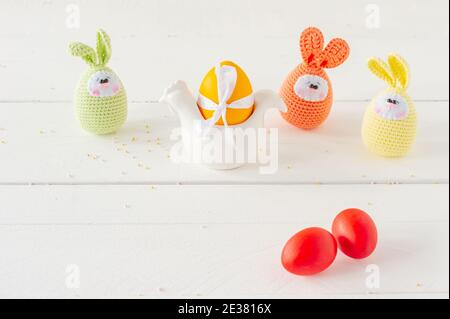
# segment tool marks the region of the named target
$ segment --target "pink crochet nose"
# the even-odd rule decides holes
[[[108,88],[110,84],[108,83],[102,83],[101,86],[103,88]]]

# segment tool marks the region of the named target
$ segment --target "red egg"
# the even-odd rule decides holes
[[[313,275],[321,272],[327,269],[335,260],[337,253],[337,244],[335,239],[332,234],[325,230],[320,228],[308,228],[296,234],[288,241],[283,250],[282,255],[282,263],[285,269],[293,274],[305,276]]]
[[[370,216],[362,210],[356,209],[349,209],[340,213],[334,220],[332,228],[332,232],[338,243],[340,250],[349,257],[356,259],[362,259],[371,255],[377,247],[378,235],[376,225]]]

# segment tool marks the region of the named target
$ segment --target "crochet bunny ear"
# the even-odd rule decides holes
[[[111,42],[110,38],[107,33],[103,30],[100,29],[97,33],[97,53],[100,66],[101,65],[106,65],[109,61],[111,57],[112,50],[111,49]]]
[[[318,29],[314,27],[311,27],[306,29],[302,32],[300,40],[300,44],[301,54],[304,62],[309,65],[316,62],[316,60],[322,52],[324,45],[324,38],[322,32]]]
[[[318,60],[320,67],[325,68],[333,68],[337,67],[343,63],[349,56],[350,50],[349,46],[345,40],[336,38],[337,39],[332,39],[321,54]]]
[[[382,60],[378,58],[370,58],[368,62],[368,66],[371,71],[371,72],[384,81],[388,83],[389,86],[394,87],[396,86],[396,82],[392,74],[388,64],[387,64]]]
[[[73,56],[80,57],[89,65],[94,67],[97,63],[97,56],[95,51],[90,47],[82,43],[76,42],[69,45],[69,51]]]
[[[403,58],[396,54],[392,54],[388,56],[388,62],[393,75],[400,85],[401,88],[405,90],[408,87],[409,83],[409,67],[405,60]]]

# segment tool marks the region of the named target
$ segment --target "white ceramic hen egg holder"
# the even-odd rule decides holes
[[[229,127],[216,125],[210,126],[205,125],[208,121],[204,120],[197,104],[197,100],[191,92],[184,81],[177,81],[168,87],[159,101],[168,104],[173,113],[178,116],[181,126],[181,134],[185,158],[196,159],[192,162],[201,164],[213,169],[220,170],[229,170],[239,168],[251,162],[245,157],[248,153],[248,145],[246,144],[242,147],[236,147],[235,139],[235,135],[230,133],[230,131],[245,131],[249,129],[253,129],[257,130],[264,127],[264,120],[266,112],[271,109],[277,109],[283,112],[287,111],[285,104],[277,94],[270,90],[262,90],[255,93],[255,108],[253,114],[243,123]],[[239,161],[234,160],[221,156],[220,159],[215,156],[213,162],[204,156],[204,151],[211,148],[212,139],[220,139],[223,143],[223,154],[234,154],[235,159],[246,159]]]

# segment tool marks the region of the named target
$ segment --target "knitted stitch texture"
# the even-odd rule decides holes
[[[80,121],[82,128],[88,131],[98,135],[114,133],[124,124],[127,118],[127,96],[125,91],[121,82],[120,83],[122,89],[119,94],[109,97],[99,97],[91,96],[87,88],[87,83],[92,76],[99,71],[106,71],[114,75],[116,74],[111,69],[104,67],[92,68],[88,70],[82,75],[75,92],[75,99],[76,113]]]
[[[416,138],[417,124],[417,115],[415,106],[413,101],[406,92],[409,82],[409,68],[406,62],[399,56],[394,54],[389,56],[388,60],[389,64],[375,58],[369,59],[369,67],[372,72],[386,82],[390,87],[382,92],[372,100],[366,111],[363,121],[362,128],[362,136],[365,146],[372,152],[381,156],[388,157],[401,157],[407,154],[410,150]]]
[[[81,57],[90,67],[81,77],[76,88],[74,97],[77,116],[83,129],[92,133],[102,135],[116,132],[124,123],[127,117],[127,96],[123,84],[114,71],[106,66],[111,56],[111,49],[109,36],[104,31],[100,30],[97,35],[97,52],[88,46],[81,43],[72,43],[70,46],[70,54]]]
[[[324,50],[324,37],[320,30],[316,28],[310,27],[303,32],[300,38],[300,46],[303,63],[296,67],[288,76],[282,85],[280,95],[289,109],[286,113],[282,113],[283,118],[290,123],[302,129],[312,129],[321,125],[327,118],[330,112],[333,101],[333,91],[331,82],[323,68],[334,68],[340,65],[348,58],[350,50],[348,45],[343,39],[332,39]]]
[[[312,129],[321,125],[326,119],[330,113],[333,99],[332,85],[326,73],[323,69],[315,68],[311,68],[304,64],[302,64],[291,72],[285,81],[281,90],[280,94],[288,109],[287,113],[281,113],[283,118],[290,123],[302,129]],[[325,100],[320,102],[312,102],[300,99],[293,89],[295,84],[299,77],[306,74],[311,74],[319,76],[325,79],[328,83],[329,93]]]

